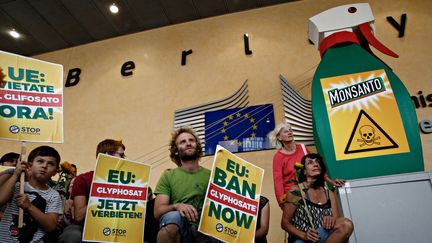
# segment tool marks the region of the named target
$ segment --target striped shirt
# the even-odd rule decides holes
[[[17,231],[18,219],[18,207],[16,204],[15,196],[19,193],[19,183],[17,182],[14,189],[13,196],[7,205],[7,207],[4,216],[0,222],[0,243],[8,243],[19,242],[19,236]],[[44,190],[39,190],[34,188],[26,182],[25,185],[25,192],[32,204],[36,204],[33,201],[39,196],[38,201],[45,201],[46,204],[44,213],[52,213],[63,214],[63,208],[62,201],[58,192],[51,188]],[[41,227],[37,227],[36,231],[33,236],[31,243],[43,242],[43,238],[46,233]],[[38,224],[34,220],[31,224]],[[26,225],[26,222],[23,223]]]

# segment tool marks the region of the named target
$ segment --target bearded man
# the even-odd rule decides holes
[[[202,148],[198,137],[192,129],[187,127],[181,127],[172,134],[170,145],[170,156],[172,161],[179,167],[165,171],[159,180],[155,190],[156,197],[154,214],[156,219],[159,219],[159,225],[160,229],[157,238],[157,242],[218,242],[213,238],[205,236],[197,232],[196,229],[199,224],[200,216],[211,172],[207,169],[200,166],[199,161],[202,154]]]

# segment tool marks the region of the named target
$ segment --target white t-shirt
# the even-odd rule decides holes
[[[19,242],[18,221],[18,208],[19,208],[16,204],[15,196],[19,194],[19,181],[15,185],[13,196],[7,205],[7,207],[3,217],[0,223],[0,242],[3,243],[15,242]],[[62,201],[58,192],[51,188],[44,190],[39,190],[34,188],[26,182],[24,190],[32,204],[35,205],[37,200],[41,205],[45,205],[45,213],[55,213],[59,214],[59,215],[63,213],[63,206]],[[42,228],[38,226],[30,243],[43,242],[42,238],[43,238],[46,233]],[[37,222],[33,219],[29,219],[34,221],[28,223],[25,215],[24,220],[24,224],[28,224],[37,225]],[[28,216],[30,216],[28,212]],[[38,199],[35,201],[33,200]]]

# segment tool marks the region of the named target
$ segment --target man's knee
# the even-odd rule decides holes
[[[78,225],[69,225],[64,229],[62,234],[59,237],[58,242],[63,243],[78,243],[82,242],[82,236],[83,230],[82,232],[82,227]]]
[[[180,236],[183,238],[185,234],[186,226],[187,228],[187,223],[183,217],[182,217],[178,211],[171,211],[161,216],[160,220],[159,225],[160,230],[158,236],[166,236],[171,238],[174,237]]]
[[[181,231],[181,227],[182,228],[184,223],[185,223],[183,218],[178,211],[170,211],[161,216],[159,223],[159,228],[161,229],[167,225],[173,224],[177,226]]]
[[[178,236],[180,232],[179,231],[179,227],[175,224],[166,224],[168,225],[163,225],[160,229],[158,234],[164,235],[170,237],[168,238],[172,238]]]

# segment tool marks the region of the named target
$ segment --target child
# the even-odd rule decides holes
[[[63,212],[61,199],[58,192],[48,187],[47,183],[58,171],[60,160],[60,155],[54,148],[47,146],[40,146],[29,153],[28,162],[19,160],[13,174],[4,184],[0,185],[0,206],[8,204],[3,218],[0,222],[0,242],[4,243],[13,242],[42,242],[46,233],[56,230],[57,223],[59,214]],[[19,180],[21,172],[27,172],[27,180],[25,183],[24,194],[19,194]],[[18,212],[19,207],[24,209],[24,224],[22,228],[18,228]]]

